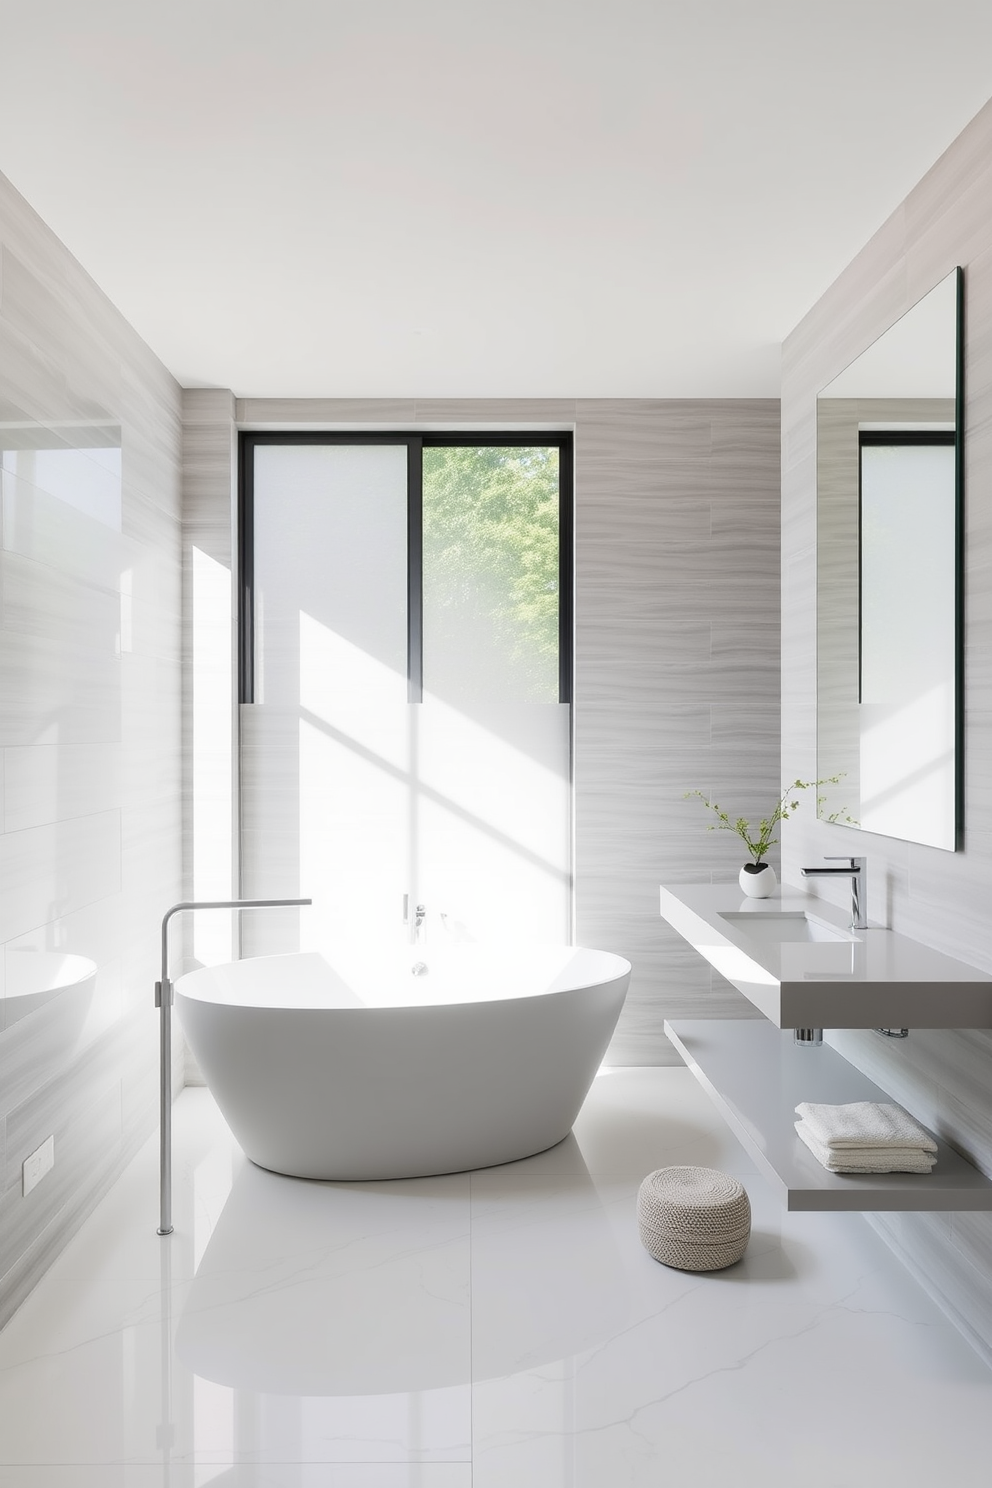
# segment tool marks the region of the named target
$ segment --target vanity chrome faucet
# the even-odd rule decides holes
[[[846,877],[850,879],[852,892],[851,929],[868,929],[867,912],[867,859],[863,857],[853,857],[846,855],[825,855],[826,862],[839,861],[847,862],[848,866],[841,868],[818,866],[800,869],[803,877]]]

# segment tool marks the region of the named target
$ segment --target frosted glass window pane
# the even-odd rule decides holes
[[[496,701],[558,703],[559,675],[559,459],[557,447],[446,447],[423,450],[423,543],[424,691],[462,706]]]
[[[405,445],[262,445],[255,450],[254,535],[256,702],[292,706],[307,701],[338,708],[356,692],[388,690],[400,681],[405,698],[407,662],[407,481]],[[301,616],[310,622],[301,673]]]
[[[326,949],[346,936],[403,936],[400,907],[411,878],[408,836],[409,781],[407,649],[407,446],[349,445],[259,445],[255,451],[254,532],[256,707],[247,726],[256,746],[247,753],[243,780],[250,831],[245,834],[246,879],[255,893],[287,894],[296,890],[313,898],[316,908],[301,919],[301,949]],[[278,916],[269,915],[260,934],[276,936]],[[259,939],[252,949],[286,949]]]
[[[429,699],[417,709],[418,809],[418,899],[427,904],[429,916],[443,912],[447,930],[457,938],[466,932],[477,939],[524,942],[568,940],[570,933],[570,863],[569,706],[503,702],[485,718],[439,700]],[[428,926],[428,944],[437,927],[432,921]]]

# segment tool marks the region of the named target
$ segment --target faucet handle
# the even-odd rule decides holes
[[[867,860],[863,857],[858,857],[848,854],[841,854],[837,855],[824,855],[824,861],[844,861],[850,864],[852,871],[859,871],[864,868]]]

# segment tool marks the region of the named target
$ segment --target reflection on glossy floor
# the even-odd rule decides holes
[[[206,1091],[185,1090],[176,1105],[176,1234],[157,1238],[156,1148],[150,1143],[0,1337],[0,1488],[521,1488],[705,1488],[730,1481],[745,1488],[929,1488],[935,1481],[986,1488],[992,1375],[856,1216],[787,1215],[780,1209],[686,1071],[625,1069],[600,1076],[570,1139],[538,1158],[486,1171],[431,1179],[339,1185],[285,1179],[253,1167],[238,1152]],[[682,1161],[721,1167],[742,1177],[754,1209],[754,1234],[744,1262],[723,1273],[698,1277],[666,1269],[649,1258],[637,1239],[633,1205],[639,1180],[653,1168]]]

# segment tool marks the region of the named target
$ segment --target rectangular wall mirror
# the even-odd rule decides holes
[[[963,274],[956,268],[819,393],[817,400],[817,773],[821,778],[839,776],[839,783],[822,787],[818,816],[858,829],[953,851],[960,847],[963,790],[962,753],[962,324]]]

